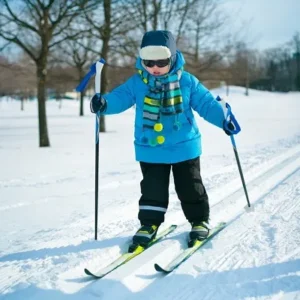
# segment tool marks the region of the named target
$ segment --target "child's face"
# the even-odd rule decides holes
[[[151,67],[146,67],[147,71],[152,75],[156,76],[160,76],[164,75],[168,73],[170,69],[170,65],[168,65],[164,67],[159,67],[155,65],[156,66],[154,66],[150,68]]]

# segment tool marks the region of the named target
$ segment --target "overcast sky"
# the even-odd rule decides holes
[[[243,24],[242,20],[250,20],[248,27],[247,33],[249,33],[249,40],[254,48],[264,49],[271,47],[275,47],[290,40],[297,30],[300,34],[300,0],[224,0],[228,3],[225,6],[228,11],[236,22],[236,26]]]

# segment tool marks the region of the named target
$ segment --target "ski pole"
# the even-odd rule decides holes
[[[225,118],[225,127],[229,119],[233,124],[235,128],[234,130],[230,130],[228,127],[229,132],[231,132],[230,137],[237,164],[243,187],[247,202],[247,204],[249,208],[251,207],[247,189],[243,174],[242,168],[240,162],[238,153],[234,137],[234,134],[238,133],[241,129],[233,114],[232,114],[230,105],[223,100],[218,96],[216,97],[217,101],[219,101],[222,106]]]
[[[98,197],[99,175],[99,143],[100,121],[100,113],[99,111],[96,115],[95,122],[95,240],[97,240],[98,226]],[[95,86],[95,93],[100,94],[101,88],[101,74],[105,61],[106,60],[102,59],[96,63],[96,67]]]
[[[230,137],[234,152],[238,167],[240,175],[244,190],[245,196],[246,196],[247,204],[249,208],[251,207],[249,198],[247,190],[246,185],[244,178],[243,173],[241,166],[237,149],[234,137],[233,135],[230,135]]]
[[[99,174],[99,143],[100,121],[100,113],[96,113],[95,132],[95,240],[97,240],[98,218],[98,196]],[[102,58],[91,66],[89,71],[85,76],[80,83],[76,88],[76,91],[81,92],[85,89],[90,79],[94,74],[95,76],[95,93],[97,94],[101,94],[101,74],[103,67],[106,61]]]

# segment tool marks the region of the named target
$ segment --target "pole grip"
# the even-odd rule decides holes
[[[96,67],[95,84],[95,93],[96,93],[100,94],[101,88],[101,74],[105,61],[104,59],[100,59],[100,60],[96,62]]]

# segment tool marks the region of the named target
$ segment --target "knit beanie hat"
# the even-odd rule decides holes
[[[172,64],[175,62],[176,56],[176,48],[177,50],[175,39],[170,31],[157,30],[155,31],[150,31],[145,33],[142,40],[140,49],[139,54],[141,59],[146,60],[159,60],[164,59],[171,58]]]

